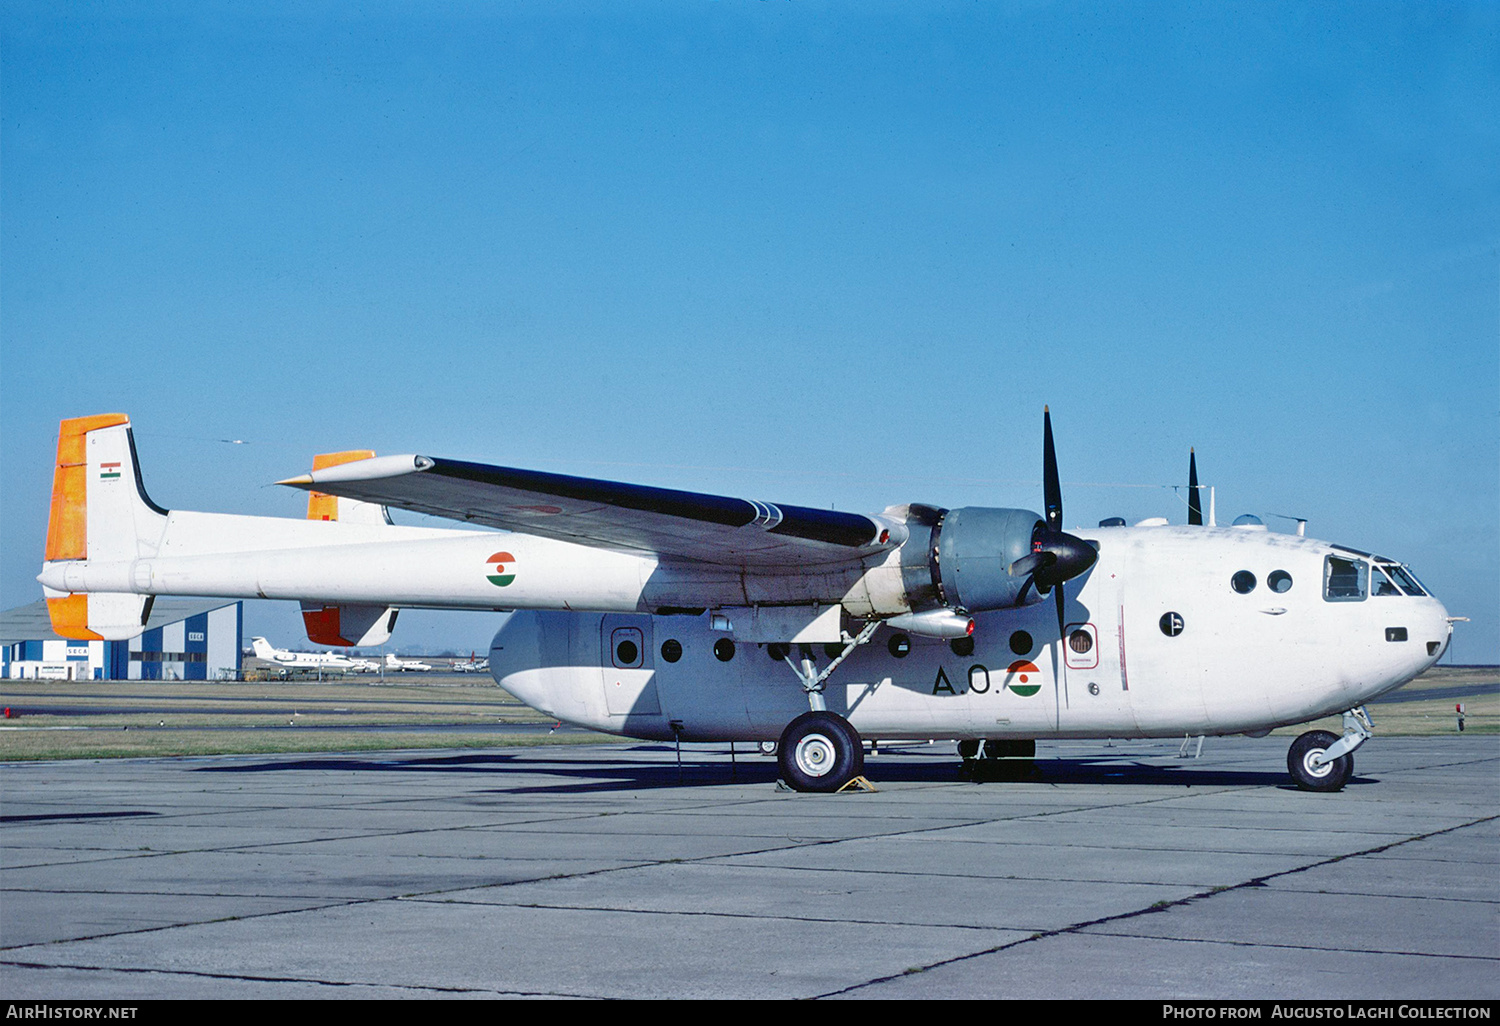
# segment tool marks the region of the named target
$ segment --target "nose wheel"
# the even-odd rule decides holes
[[[795,790],[811,792],[830,792],[838,790],[863,771],[863,745],[858,733],[842,716],[826,711],[810,711],[794,719],[783,732],[778,747],[778,761],[783,779]]]
[[[1353,754],[1349,752],[1330,759],[1329,750],[1340,740],[1339,736],[1327,731],[1309,731],[1299,736],[1290,747],[1287,758],[1288,771],[1300,789],[1319,792],[1335,792],[1341,790],[1353,773]]]

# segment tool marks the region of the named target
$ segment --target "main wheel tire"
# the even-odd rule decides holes
[[[863,771],[863,744],[857,732],[842,716],[824,711],[811,711],[796,718],[785,728],[778,745],[778,759],[783,779],[797,791],[832,793],[842,787]]]
[[[962,760],[968,761],[974,759],[978,756],[980,749],[980,741],[973,739],[964,739],[957,742],[957,751]]]
[[[1353,772],[1353,753],[1348,753],[1336,759],[1319,764],[1316,760],[1321,758],[1328,748],[1339,740],[1339,736],[1327,731],[1309,731],[1299,736],[1290,747],[1287,758],[1288,771],[1300,789],[1318,792],[1336,792],[1343,788]]]

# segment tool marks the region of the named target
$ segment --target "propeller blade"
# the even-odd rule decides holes
[[[1030,573],[1030,584],[1043,593],[1087,571],[1097,560],[1097,551],[1085,541],[1061,531],[1062,507],[1060,483],[1049,409],[1044,406],[1044,489],[1045,521],[1037,525],[1032,536],[1032,552],[1011,564],[1010,571],[1013,576]]]
[[[1200,491],[1197,474],[1195,455],[1194,451],[1190,447],[1190,464],[1188,490],[1188,525],[1203,526],[1203,517],[1199,495]]]
[[[1033,573],[1038,569],[1056,561],[1056,555],[1050,551],[1034,550],[1033,552],[1017,560],[1010,565],[1009,572],[1012,576],[1018,577]]]
[[[1060,532],[1062,519],[1062,507],[1059,478],[1051,425],[1049,408],[1044,405],[1044,513],[1047,526],[1050,532]]]

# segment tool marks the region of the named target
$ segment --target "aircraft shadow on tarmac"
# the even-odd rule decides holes
[[[505,775],[508,771],[559,778],[557,782],[502,788],[505,793],[594,793],[679,786],[774,784],[779,773],[774,759],[747,754],[730,763],[717,756],[712,763],[700,761],[693,752],[681,762],[621,762],[605,756],[591,761],[552,759],[532,754],[479,754],[352,759],[332,756],[196,767],[196,771],[212,773],[249,773],[303,771],[456,773]],[[1120,761],[1115,757],[1051,759],[988,763],[979,759],[963,765],[956,759],[913,758],[884,752],[866,764],[866,774],[878,788],[881,783],[1040,783],[1052,785],[1221,786],[1294,787],[1284,772],[1199,767],[1189,762],[1168,765]],[[639,752],[672,752],[671,746],[645,745],[632,749]],[[1375,783],[1373,779],[1354,776],[1348,786]]]

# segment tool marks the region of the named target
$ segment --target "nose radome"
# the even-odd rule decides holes
[[[1445,607],[1439,600],[1432,598],[1430,602],[1430,609],[1424,623],[1424,637],[1422,638],[1432,662],[1436,663],[1446,651],[1451,642],[1453,627],[1453,621]]]

